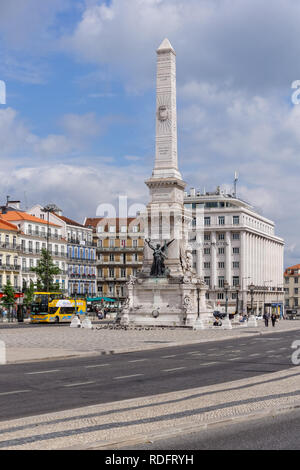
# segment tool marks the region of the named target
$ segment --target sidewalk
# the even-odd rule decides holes
[[[294,368],[240,380],[157,395],[86,407],[71,410],[12,420],[0,423],[0,449],[40,449],[44,450],[57,449],[115,449],[127,447],[161,438],[191,432],[220,424],[233,422],[239,419],[248,419],[281,412],[300,406],[299,378],[300,374],[300,366]]]
[[[231,330],[224,330],[217,327],[206,330],[195,331],[182,328],[153,328],[111,329],[106,325],[95,324],[93,330],[72,328],[68,325],[56,327],[43,325],[37,328],[33,326],[19,329],[9,328],[0,330],[0,341],[5,341],[7,362],[14,363],[81,356],[118,353],[188,344],[221,340],[229,340],[235,338],[252,336],[294,330],[298,330],[300,340],[300,321],[281,320],[275,328],[271,327],[266,328],[260,320],[257,328],[250,328],[243,326],[236,326]]]

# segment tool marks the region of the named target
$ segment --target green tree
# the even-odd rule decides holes
[[[46,249],[42,249],[41,253],[41,257],[37,264],[38,265],[30,270],[37,274],[37,284],[41,286],[43,291],[48,291],[50,292],[59,290],[57,283],[54,283],[54,275],[60,275],[61,271],[58,266],[55,265],[52,258],[50,254]]]
[[[14,306],[15,300],[15,296],[14,298],[15,291],[9,279],[3,289],[3,296],[1,302],[7,309],[9,309]]]
[[[33,281],[30,281],[30,285],[29,288],[26,289],[24,296],[24,305],[28,308],[32,304],[34,297],[35,287]]]

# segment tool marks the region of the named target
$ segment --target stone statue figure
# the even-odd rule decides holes
[[[150,243],[150,239],[147,239],[145,240],[148,245],[153,251],[153,262],[150,275],[153,276],[163,276],[166,274],[166,270],[164,262],[167,257],[167,249],[170,244],[174,241],[174,239],[167,243],[166,240],[163,246],[159,245],[161,244],[156,244],[156,248]]]

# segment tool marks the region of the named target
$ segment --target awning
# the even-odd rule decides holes
[[[116,300],[114,299],[109,298],[105,297],[97,297],[93,298],[87,298],[87,301],[90,302],[98,302],[96,301],[100,302],[104,301],[109,302],[116,302]]]

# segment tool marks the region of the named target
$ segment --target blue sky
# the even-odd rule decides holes
[[[149,193],[143,181],[149,176],[153,164],[155,147],[155,50],[166,36],[177,52],[178,149],[180,170],[189,187],[211,190],[220,184],[231,185],[235,169],[239,171],[238,192],[264,215],[276,221],[276,233],[286,240],[286,265],[298,263],[300,258],[298,203],[300,195],[299,175],[300,135],[300,106],[291,103],[292,82],[300,78],[299,30],[300,6],[297,0],[273,0],[269,2],[253,0],[127,0],[12,0],[0,3],[0,79],[5,81],[7,88],[7,103],[0,106],[0,156],[1,200],[8,194],[28,204],[54,202],[62,208],[65,214],[80,221],[86,216],[94,216],[99,203],[115,201],[118,194],[127,194],[130,202],[147,202]]]

